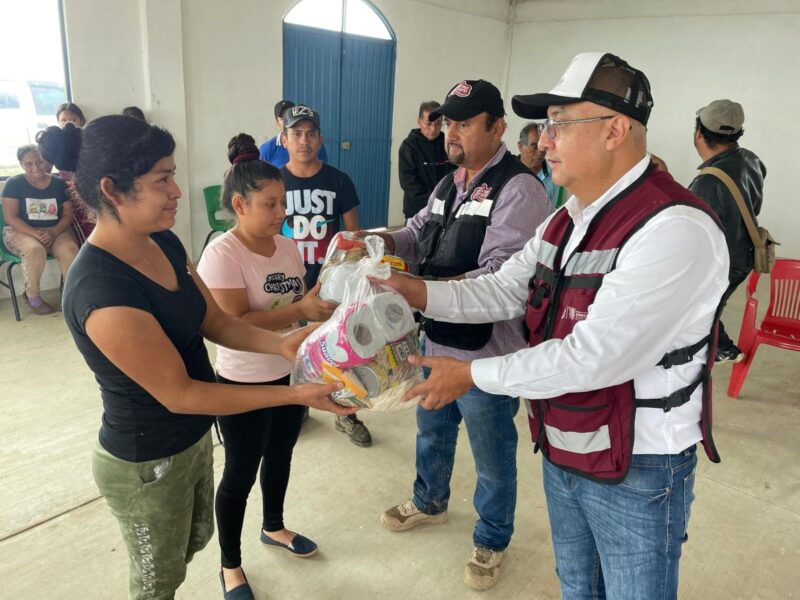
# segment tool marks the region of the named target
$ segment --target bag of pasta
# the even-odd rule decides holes
[[[369,278],[388,279],[391,268],[383,259],[383,240],[377,236],[368,236],[360,245],[345,249],[345,253],[355,250],[361,256],[355,261],[344,259],[324,267],[320,279],[327,270],[329,279],[321,285],[329,291],[328,299],[341,302],[329,320],[313,332],[300,346],[291,377],[291,383],[342,382],[344,388],[332,396],[335,401],[343,405],[382,411],[395,410],[411,406],[417,402],[402,402],[402,398],[409,389],[423,380],[422,369],[409,363],[408,356],[420,354],[416,326],[410,306],[403,297],[387,287],[371,282]],[[347,264],[347,277],[331,278],[333,264]]]

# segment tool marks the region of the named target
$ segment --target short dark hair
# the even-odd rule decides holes
[[[92,120],[82,130],[68,123],[63,129],[52,125],[35,137],[43,152],[44,160],[53,163],[58,169],[75,172],[73,180],[80,199],[96,212],[103,210],[118,218],[116,209],[105,196],[100,187],[101,180],[107,177],[112,181],[117,192],[127,194],[134,189],[135,179],[148,173],[158,161],[173,154],[175,147],[174,139],[167,130],[140,120],[119,115],[108,115]]]
[[[487,113],[486,122],[486,130],[489,131],[497,121],[504,117],[501,116],[493,115]]]
[[[427,112],[429,113],[439,108],[441,105],[439,102],[432,100],[428,101],[425,101],[420,104],[418,115],[418,118],[422,118],[424,113]]]
[[[538,134],[538,123],[532,122],[524,126],[521,130],[519,136],[519,143],[527,146],[528,142],[529,134],[531,130],[537,130]]]
[[[709,148],[714,149],[721,145],[731,145],[736,144],[745,131],[743,129],[736,133],[728,134],[722,134],[714,132],[706,128],[702,123],[699,117],[696,117],[696,125],[695,130],[699,131]]]
[[[75,114],[80,118],[81,122],[81,126],[85,125],[86,119],[82,110],[75,104],[71,102],[65,102],[58,106],[56,113],[56,118],[57,120],[61,113],[67,111],[71,112]]]
[[[228,142],[227,149],[227,156],[232,165],[225,175],[221,191],[221,202],[222,206],[233,213],[232,200],[234,194],[238,194],[245,198],[250,192],[261,190],[264,181],[278,181],[282,183],[283,179],[279,169],[270,163],[260,160],[258,148],[253,137],[245,133],[239,133]]]
[[[121,114],[123,116],[140,119],[145,122],[146,118],[143,111],[139,107],[135,106],[128,106],[123,109]]]
[[[22,145],[17,148],[16,155],[18,162],[22,163],[24,156],[32,152],[37,152],[39,148],[35,145],[31,144],[25,144],[27,145]]]

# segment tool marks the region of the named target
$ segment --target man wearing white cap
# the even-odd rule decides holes
[[[738,141],[743,134],[744,112],[741,104],[724,99],[714,101],[696,112],[694,145],[703,162],[698,168],[714,167],[722,170],[732,179],[738,188],[753,219],[759,215],[761,209],[766,168],[759,158],[752,152],[739,146]],[[711,174],[701,174],[694,179],[689,187],[692,192],[709,203],[719,217],[724,229],[730,257],[729,286],[722,298],[720,310],[724,307],[729,297],[746,278],[752,269],[754,247],[741,213],[731,193],[721,179]],[[716,362],[733,361],[738,364],[746,357],[729,337],[720,320]]]
[[[473,322],[494,321],[525,315],[529,347],[507,355],[464,362],[445,357],[427,357],[413,361],[433,369],[429,378],[408,393],[424,395],[424,407],[443,407],[471,385],[491,393],[526,397],[534,447],[544,453],[543,476],[557,568],[564,598],[664,599],[677,597],[679,558],[687,533],[696,464],[695,446],[701,440],[711,461],[720,461],[711,437],[710,370],[718,302],[727,285],[728,255],[724,236],[713,210],[653,165],[646,150],[646,126],[653,102],[646,76],[619,58],[606,52],[578,54],[551,93],[513,97],[513,111],[525,118],[543,119],[540,142],[555,181],[575,194],[538,229],[534,237],[496,272],[466,281],[434,282],[396,276],[390,281],[412,304],[436,319]]]

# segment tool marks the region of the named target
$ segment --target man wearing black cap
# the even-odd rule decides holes
[[[281,100],[274,106],[274,115],[279,135],[268,140],[261,145],[259,149],[260,157],[262,161],[268,162],[280,169],[289,161],[289,155],[287,149],[282,143],[280,134],[284,129],[284,114],[286,110],[295,106],[293,102],[286,100]],[[318,154],[319,161],[328,162],[327,154],[324,145],[321,145]]]
[[[744,199],[751,216],[755,220],[761,209],[766,168],[759,158],[752,152],[739,146],[738,141],[743,134],[744,113],[741,104],[728,100],[716,100],[696,112],[694,145],[703,162],[698,168],[715,167],[724,171],[735,183]],[[721,310],[738,286],[746,279],[753,266],[753,244],[740,211],[731,193],[721,179],[711,174],[703,174],[696,177],[689,186],[690,191],[708,202],[720,218],[725,232],[730,258],[729,286],[722,298]],[[746,357],[727,334],[720,319],[716,362],[733,361],[738,364]]]
[[[495,273],[459,282],[430,282],[395,276],[389,282],[426,316],[449,321],[487,322],[524,316],[529,348],[503,356],[466,362],[447,357],[411,359],[433,370],[427,380],[407,393],[424,396],[422,406],[440,410],[473,385],[489,394],[520,395],[526,400],[535,451],[544,453],[543,476],[557,569],[564,598],[667,599],[677,597],[679,560],[687,532],[696,464],[695,445],[701,441],[712,461],[719,461],[711,436],[710,371],[717,306],[727,284],[728,252],[719,221],[711,208],[652,164],[646,149],[646,126],[653,103],[649,84],[643,73],[610,53],[585,53],[576,57],[551,93],[513,97],[514,111],[522,117],[547,120],[540,125],[540,148],[544,149],[554,182],[574,195],[537,230],[536,235]]]
[[[523,164],[509,153],[501,139],[506,127],[503,101],[496,87],[483,79],[460,82],[449,91],[444,103],[427,115],[431,122],[443,117],[446,132],[444,140],[448,160],[459,168],[439,180],[427,202],[404,229],[384,237],[389,251],[419,265],[419,274],[427,279],[456,280],[473,278],[496,271],[510,255],[519,250],[551,210],[544,187]],[[478,475],[474,503],[479,516],[473,535],[474,550],[463,575],[465,583],[474,589],[486,589],[494,585],[499,577],[500,565],[512,535],[516,498],[516,460],[517,434],[513,419],[520,405],[515,394],[490,394],[475,388],[465,389],[455,403],[436,411],[417,409],[416,476],[411,500],[385,510],[380,519],[391,531],[402,531],[420,525],[446,522],[459,423],[464,419]],[[525,346],[519,317],[492,324],[466,325],[423,319],[421,325],[426,334],[425,351],[426,356],[447,356],[464,360],[503,355]]]

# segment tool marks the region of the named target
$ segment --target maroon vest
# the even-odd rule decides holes
[[[691,206],[708,214],[719,225],[718,217],[709,206],[674,181],[670,175],[650,167],[639,179],[600,209],[590,224],[585,236],[570,257],[562,257],[574,225],[566,209],[561,209],[551,220],[543,233],[535,271],[530,283],[525,323],[530,347],[549,339],[563,339],[571,333],[576,323],[585,319],[606,274],[614,270],[619,252],[629,238],[649,220],[666,208],[678,205]],[[720,461],[711,436],[711,371],[716,343],[717,311],[710,334],[691,346],[667,353],[657,365],[665,368],[690,362],[696,352],[710,342],[709,357],[699,377],[688,386],[662,399],[635,399],[633,380],[593,391],[566,394],[545,400],[529,402],[529,422],[536,451],[540,448],[553,464],[599,482],[614,484],[623,480],[629,468],[634,438],[634,421],[637,407],[661,408],[666,411],[686,403],[695,389],[702,384],[703,396],[701,427],[706,453],[713,462]]]

